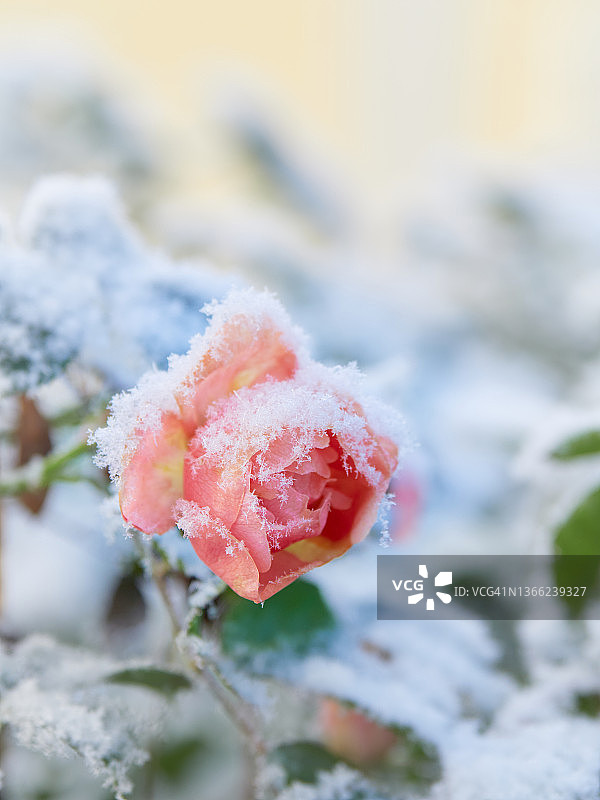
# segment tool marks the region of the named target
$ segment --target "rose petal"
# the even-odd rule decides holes
[[[272,558],[267,537],[267,522],[259,512],[257,498],[248,490],[245,495],[238,517],[231,528],[231,534],[245,545],[255,562],[260,573],[266,571],[271,567]]]
[[[319,536],[324,529],[330,509],[329,500],[325,499],[320,507],[312,510],[304,510],[302,514],[294,517],[286,525],[276,524],[270,525],[269,536],[272,551],[283,550],[295,542]]]
[[[350,540],[334,543],[320,535],[312,539],[304,539],[293,544],[284,550],[274,553],[272,565],[268,572],[261,573],[258,591],[258,597],[261,602],[267,599],[291,583],[302,575],[315,568],[322,566],[338,556],[342,555],[351,545]]]
[[[388,484],[392,476],[398,465],[398,460],[399,456],[398,447],[392,440],[387,437],[381,436],[376,439],[377,446],[373,460],[374,466],[378,469],[382,476],[382,480],[385,484],[384,491]]]
[[[351,508],[353,501],[351,497],[338,490],[329,490],[329,495],[332,508],[338,510],[347,510]]]
[[[304,562],[291,552],[285,551],[280,551],[274,555],[271,568],[266,572],[261,574],[257,593],[258,601],[263,602],[317,565]]]
[[[314,503],[321,497],[327,484],[327,480],[318,473],[314,472],[306,475],[295,475],[293,483],[294,490],[306,496],[308,504]]]
[[[389,729],[384,727],[356,710],[342,706],[337,700],[327,699],[321,705],[320,718],[326,744],[331,751],[358,765],[367,765],[375,763],[384,757],[397,741],[397,736]]]
[[[206,457],[201,444],[195,441],[190,446],[190,451],[185,459],[183,474],[183,488],[182,495],[184,499],[196,502],[201,507],[209,507],[214,515],[229,528],[239,516],[248,481],[248,474],[249,468],[244,465],[228,465],[227,471],[220,465]]]
[[[212,515],[209,508],[202,508],[196,503],[188,501],[179,501],[176,508],[178,526],[188,537],[193,548],[204,563],[239,595],[255,602],[260,602],[259,589],[259,572],[255,562],[244,543],[236,539],[222,522]]]
[[[263,507],[267,509],[273,516],[275,522],[284,524],[291,520],[297,519],[306,509],[307,503],[307,496],[299,492],[292,488],[287,488],[283,497],[279,495],[272,499],[266,498],[261,498]],[[253,486],[253,490],[259,498],[261,495],[260,488]]]
[[[295,462],[290,465],[289,469],[294,471],[301,475],[315,473],[324,478],[329,478],[331,474],[331,470],[329,464],[335,462],[338,457],[337,453],[331,448],[314,448],[306,459]]]
[[[174,525],[173,507],[182,493],[184,459],[187,447],[187,438],[181,420],[173,413],[164,414],[158,428],[146,431],[141,435],[135,451],[123,472],[122,481],[119,497],[122,515],[127,522],[147,534],[163,533]]]
[[[297,367],[297,356],[282,340],[280,331],[270,325],[258,330],[245,318],[237,317],[226,323],[221,332],[219,349],[220,354],[216,356],[209,351],[192,375],[188,376],[177,396],[186,429],[190,435],[206,421],[206,412],[210,404],[231,394],[245,386],[252,386],[269,378],[280,381],[291,378]]]
[[[294,443],[291,437],[287,439],[275,438],[270,444],[267,451],[256,456],[254,460],[255,464],[254,472],[257,474],[269,475],[283,471],[290,465],[293,459],[294,451]]]
[[[352,502],[349,508],[345,509],[336,508],[332,503],[327,523],[322,532],[324,536],[332,541],[338,541],[348,536],[353,543],[360,541],[365,537],[376,520],[378,507],[382,494],[372,487],[363,479],[357,479],[351,493],[347,488],[340,494],[351,498]]]

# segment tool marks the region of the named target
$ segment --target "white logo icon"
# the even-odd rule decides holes
[[[435,587],[440,587],[447,586],[452,583],[452,572],[442,571],[435,576],[434,583]],[[436,591],[435,594],[444,604],[449,604],[453,598],[450,593],[440,591]],[[420,603],[424,596],[423,592],[419,592],[408,596],[408,603],[412,605]],[[419,565],[419,576],[424,579],[428,578],[428,571],[426,565]],[[435,607],[435,600],[429,597],[426,601],[426,611],[433,611]]]

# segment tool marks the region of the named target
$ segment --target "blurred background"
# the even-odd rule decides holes
[[[159,2],[95,2],[91,0],[3,0],[0,9],[1,36],[5,47],[73,49],[109,62],[116,82],[131,92],[130,101],[145,100],[153,109],[152,134],[161,134],[174,162],[173,191],[199,201],[237,194],[240,178],[223,157],[220,134],[205,123],[217,113],[223,85],[265,104],[292,137],[310,145],[333,173],[342,177],[360,210],[361,226],[379,241],[388,241],[433,181],[455,166],[501,170],[566,169],[589,173],[598,169],[600,56],[596,43],[599,22],[597,4],[591,0],[423,0],[335,0],[295,2],[225,0],[217,4],[175,0],[167,7]]]

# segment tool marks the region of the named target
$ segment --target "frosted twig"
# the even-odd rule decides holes
[[[186,635],[180,622],[165,582],[166,573],[157,559],[150,554],[149,565],[152,578],[163,601],[171,623],[175,643],[188,669],[200,677],[241,735],[248,778],[246,785],[246,800],[255,800],[260,763],[266,752],[266,745],[261,735],[257,733],[255,716],[246,701],[227,680],[215,663],[204,655],[201,660],[191,654],[185,645]],[[136,544],[144,560],[147,561],[147,552],[138,535],[134,536]]]

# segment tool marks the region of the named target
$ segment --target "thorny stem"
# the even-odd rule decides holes
[[[167,588],[165,577],[165,572],[156,563],[156,559],[151,553],[150,557],[152,561],[152,576],[163,601],[166,610],[169,617],[175,641],[181,631],[181,627]]]
[[[244,792],[245,800],[255,800],[258,781],[258,772],[259,766],[266,752],[266,745],[257,733],[243,710],[247,705],[234,689],[224,681],[222,676],[213,664],[201,667],[194,658],[190,662],[192,667],[204,680],[212,694],[219,702],[242,736],[247,779]]]
[[[185,632],[179,620],[166,584],[166,573],[164,568],[150,552],[150,564],[151,574],[163,601],[170,620],[174,639],[187,667],[202,678],[207,687],[241,735],[243,744],[245,761],[248,778],[245,790],[245,800],[255,800],[259,765],[267,751],[265,743],[253,723],[254,715],[248,704],[230,684],[214,662],[204,656],[200,659],[189,652],[183,643],[185,639]],[[136,533],[135,539],[138,550],[145,559],[148,554]]]

